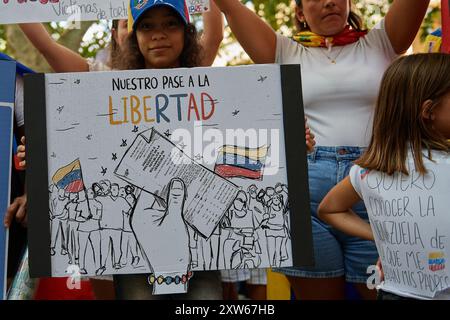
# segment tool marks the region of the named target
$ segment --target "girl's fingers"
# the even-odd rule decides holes
[[[9,228],[14,217],[18,206],[19,206],[19,203],[16,201],[14,201],[8,208],[4,218],[4,226],[7,228]]]

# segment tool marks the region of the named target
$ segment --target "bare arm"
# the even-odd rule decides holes
[[[89,71],[89,67],[86,60],[78,54],[59,44],[51,37],[43,25],[38,23],[34,23],[32,24],[19,24],[22,30],[31,42],[45,58],[49,64],[54,70],[56,72],[78,72]]]
[[[391,43],[396,53],[399,54],[404,53],[411,45],[421,25],[430,2],[429,0],[395,0],[391,6],[385,18],[385,28]]]
[[[238,0],[214,0],[222,12],[224,13],[232,31],[243,48],[255,63],[271,63],[275,62],[276,46],[276,32],[258,16]]]
[[[319,218],[339,230],[350,235],[362,238],[368,240],[374,240],[372,231],[370,225],[351,210],[352,206],[361,200],[351,184],[349,176],[347,177],[333,188],[325,197],[319,205],[318,214]]]
[[[203,49],[203,57],[201,62],[201,66],[211,66],[215,59],[220,45],[223,39],[224,24],[223,19],[221,12],[215,3],[211,0],[210,5],[211,6],[210,11],[203,14],[204,31],[200,39],[200,44]]]

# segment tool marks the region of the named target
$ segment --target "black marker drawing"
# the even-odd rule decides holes
[[[262,82],[261,83],[265,81],[267,78],[267,76],[260,76],[260,79],[259,77],[258,82]]]
[[[90,134],[87,136],[86,137],[87,140],[91,140],[92,138],[92,134]]]
[[[233,117],[234,116],[237,116],[240,111],[241,110],[237,110],[236,108],[236,110],[232,112]]]
[[[121,143],[120,147],[126,147],[127,145],[127,139],[122,139],[122,143]]]
[[[104,176],[107,172],[107,168],[104,168],[102,165],[101,170],[101,174]]]
[[[169,130],[166,130],[164,133],[164,135],[168,138],[170,138],[171,134]]]
[[[134,126],[133,130],[132,131],[133,133],[137,133],[139,129],[139,127],[138,126]]]
[[[61,113],[63,111],[64,107],[65,106],[59,106],[57,109],[58,113]]]
[[[60,129],[56,129],[56,131],[61,132],[67,131],[75,129],[75,127],[67,127],[69,128]]]
[[[182,149],[180,150],[184,150],[187,146],[187,145],[183,143],[185,142],[180,142],[180,144],[178,146]]]
[[[116,153],[112,153],[112,161],[116,161],[117,159],[117,154]]]

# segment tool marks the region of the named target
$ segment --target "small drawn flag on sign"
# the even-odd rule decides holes
[[[444,270],[445,268],[445,257],[443,252],[430,252],[429,255],[429,269],[434,272],[435,271]]]
[[[76,160],[69,164],[57,170],[57,172],[53,175],[52,180],[54,184],[59,188],[57,189],[63,189],[67,192],[72,193],[76,193],[81,191],[84,189],[84,185],[82,177],[81,169],[81,165],[79,159]]]
[[[263,176],[263,171],[267,154],[268,148],[265,146],[253,149],[234,146],[223,146],[219,151],[214,170],[217,174],[225,178],[232,178],[237,177],[250,179],[261,180]]]

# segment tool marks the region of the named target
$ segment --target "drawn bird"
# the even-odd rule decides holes
[[[102,171],[101,169],[101,174],[104,176],[107,172],[107,168],[105,168],[102,166],[101,165]]]
[[[124,173],[125,176],[127,177],[129,175],[129,171],[127,168]]]
[[[185,149],[187,145],[185,145],[182,141],[179,145],[179,146],[183,151]]]
[[[53,151],[51,155],[52,158],[56,158],[56,155]]]
[[[240,111],[241,110],[236,110],[233,112],[232,113],[233,116],[237,116]]]
[[[117,154],[116,153],[112,153],[112,160],[115,161],[117,160]]]
[[[87,136],[86,137],[87,140],[91,140],[92,138],[92,134],[90,134]]]
[[[122,139],[122,145],[121,143],[120,147],[126,147],[127,145],[127,139]]]
[[[201,156],[203,155],[198,154],[195,156],[195,158],[198,162],[199,161],[204,158]]]
[[[261,83],[265,81],[267,78],[267,76],[260,76],[260,79],[259,77],[258,82],[262,82]]]
[[[81,80],[80,82],[80,79],[78,79],[74,81],[74,84],[80,84]]]
[[[134,126],[133,130],[132,131],[133,133],[137,133],[139,129],[139,127],[138,126]]]
[[[170,138],[171,134],[169,130],[166,130],[164,133],[164,135],[168,138]]]
[[[63,111],[64,107],[65,106],[59,106],[57,109],[57,110],[59,113],[59,114]]]

